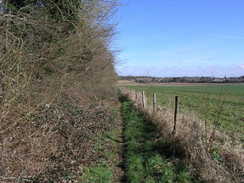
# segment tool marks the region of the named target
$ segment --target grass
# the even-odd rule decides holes
[[[179,158],[181,157],[171,151],[173,146],[159,138],[159,133],[155,125],[145,119],[143,115],[136,110],[133,106],[132,102],[125,100],[122,104],[122,114],[125,125],[124,133],[126,145],[125,159],[126,167],[126,174],[128,183],[169,183],[189,183],[198,182],[191,175],[189,170]]]
[[[244,118],[244,97],[244,84],[240,84],[238,85],[214,85],[192,86],[130,86],[129,88],[141,91],[144,90],[149,98],[152,98],[152,94],[156,92],[158,99],[158,104],[163,106],[167,106],[173,109],[173,100],[175,95],[178,95],[180,98],[180,111],[186,112],[193,111],[197,113],[201,119],[205,120],[209,123],[213,123],[217,128],[224,131],[228,133],[233,133],[240,134],[240,138],[243,142],[244,138],[243,134],[244,130],[244,124],[243,126]]]
[[[110,167],[109,167],[105,164],[100,163],[95,166],[89,167],[90,168],[85,168],[84,173],[84,175],[82,177],[82,182],[87,183],[112,183],[113,172],[112,171]]]

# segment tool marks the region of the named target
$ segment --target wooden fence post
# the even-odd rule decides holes
[[[142,108],[146,108],[145,94],[144,90],[143,92],[142,90]]]
[[[175,135],[176,131],[177,116],[178,108],[178,96],[175,96],[175,104],[174,117],[174,123],[173,130],[172,134]]]
[[[154,113],[157,112],[157,98],[156,93],[153,93],[153,111]]]

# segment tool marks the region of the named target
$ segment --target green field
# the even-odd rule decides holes
[[[213,124],[219,129],[224,131],[228,133],[238,135],[243,142],[244,138],[244,84],[237,84],[235,85],[208,85],[196,86],[192,85],[188,86],[152,86],[148,85],[142,86],[129,86],[130,89],[134,89],[138,91],[144,90],[148,98],[149,104],[152,99],[152,94],[156,92],[157,96],[158,104],[162,106],[166,106],[173,109],[174,101],[174,96],[178,95],[180,100],[179,111],[188,113],[189,111],[197,113],[201,119]]]

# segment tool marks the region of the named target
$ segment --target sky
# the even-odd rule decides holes
[[[185,76],[209,76],[222,77],[239,76],[244,75],[244,0],[121,0],[121,4],[115,17],[118,24],[117,28],[118,32],[113,46],[120,50],[118,57],[118,62],[116,69],[119,75],[141,75],[162,77]]]

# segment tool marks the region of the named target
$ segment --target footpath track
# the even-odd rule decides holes
[[[132,102],[125,97],[121,97],[121,113],[124,124],[124,128],[123,132],[124,138],[124,155],[125,179],[127,183],[171,183],[176,182],[183,183],[194,183],[201,182],[195,178],[197,177],[192,176],[189,170],[181,159],[183,155],[175,152],[173,145],[166,142],[161,138],[156,126],[144,117],[146,116],[141,113],[134,107]]]

